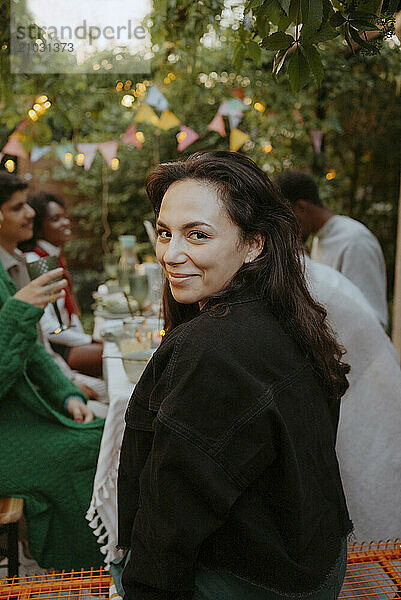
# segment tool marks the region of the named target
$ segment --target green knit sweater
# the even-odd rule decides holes
[[[104,420],[97,419],[86,425],[75,422],[64,408],[64,403],[69,395],[78,395],[86,402],[84,395],[72,382],[65,377],[37,339],[37,323],[43,314],[42,310],[12,297],[16,290],[13,282],[0,264],[0,496],[24,497],[24,510],[27,523],[29,550],[43,568],[76,569],[100,566],[102,559],[96,540],[84,517],[89,506]]]

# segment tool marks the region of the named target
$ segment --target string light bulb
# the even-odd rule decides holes
[[[134,98],[132,95],[128,94],[127,94],[122,97],[121,102],[122,105],[128,108],[130,108],[134,102]]]
[[[145,141],[145,137],[142,131],[137,131],[135,135],[136,139],[141,143],[143,143]]]
[[[83,153],[79,153],[76,157],[76,162],[77,166],[82,166],[84,162],[85,158],[85,155]]]
[[[44,95],[40,95],[36,100],[36,103],[43,104],[48,100],[48,96]]]
[[[50,108],[51,104],[51,102],[50,101],[46,101],[43,105],[45,109],[46,109]]]
[[[114,156],[111,162],[111,166],[112,170],[118,170],[119,166],[119,162],[120,162],[118,158]]]
[[[177,140],[179,143],[183,141],[184,141],[187,136],[187,133],[184,131],[180,131],[176,136]]]
[[[13,173],[15,170],[15,163],[12,159],[8,159],[5,163],[4,165],[7,170],[9,173]]]
[[[73,158],[73,156],[71,152],[66,152],[64,157],[64,161],[66,164],[70,164],[72,162]]]
[[[31,120],[35,122],[36,121],[38,120],[38,116],[34,109],[30,109],[28,112],[28,114]]]
[[[336,173],[335,169],[330,169],[330,170],[325,176],[328,181],[332,180],[336,178]]]
[[[271,144],[263,144],[262,148],[263,152],[268,153],[270,153],[271,152],[273,148]]]
[[[260,102],[255,102],[254,107],[255,110],[259,112],[264,112],[265,108],[264,104]]]

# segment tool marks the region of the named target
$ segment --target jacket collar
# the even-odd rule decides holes
[[[214,307],[220,305],[230,305],[251,302],[262,298],[255,288],[250,286],[251,287],[245,287],[235,290],[233,290],[226,294],[222,296],[214,297],[209,298],[201,311],[201,312],[205,312],[212,309]]]

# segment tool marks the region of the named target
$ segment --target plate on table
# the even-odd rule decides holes
[[[130,316],[130,314],[127,310],[127,312],[115,313],[110,312],[102,308],[100,308],[96,310],[96,316],[99,316],[105,319],[118,319],[122,320],[129,316]]]

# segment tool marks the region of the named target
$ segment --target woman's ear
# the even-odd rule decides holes
[[[248,245],[248,252],[245,259],[245,263],[249,263],[256,259],[261,253],[263,249],[266,237],[259,232]]]

